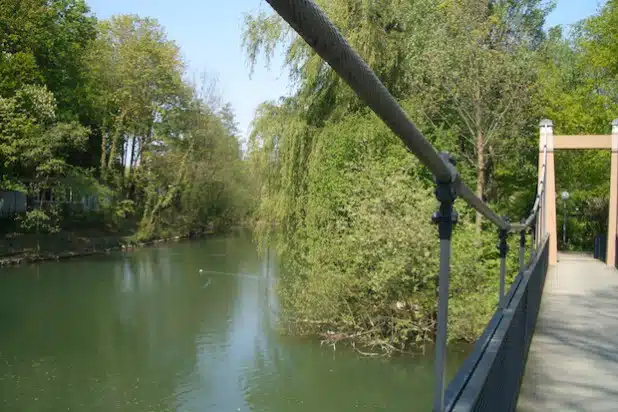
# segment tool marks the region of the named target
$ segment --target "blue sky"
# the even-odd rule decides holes
[[[243,13],[253,13],[262,10],[270,10],[268,4],[263,0],[231,0],[224,2],[211,0],[87,0],[93,12],[100,18],[107,18],[114,14],[129,13],[156,18],[166,29],[169,38],[178,44],[187,63],[189,77],[198,76],[204,72],[218,80],[218,90],[224,100],[231,103],[234,108],[242,135],[246,137],[256,108],[262,101],[275,99],[289,91],[287,75],[281,68],[282,60],[281,56],[273,60],[270,70],[266,70],[263,63],[257,65],[253,76],[249,78],[249,69],[241,45]],[[546,25],[571,24],[594,13],[599,6],[599,0],[558,0],[558,6],[549,18]]]

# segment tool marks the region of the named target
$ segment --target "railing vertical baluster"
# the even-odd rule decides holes
[[[519,253],[519,259],[520,271],[523,272],[525,268],[525,264],[526,238],[526,231],[525,229],[520,231],[520,240],[519,244],[520,248]]]
[[[539,204],[538,210],[536,211],[536,215],[534,219],[535,246],[535,250],[538,249],[541,237],[540,233],[541,229],[541,217],[543,209],[542,198],[542,192],[539,192],[537,196],[538,196]]]
[[[505,304],[505,292],[506,262],[506,258],[508,251],[508,246],[507,242],[508,234],[508,230],[499,229],[499,242],[497,246],[499,251],[500,263],[500,269],[499,292],[499,308],[504,310]]]
[[[541,206],[539,209],[539,223],[538,232],[539,236],[536,241],[538,245],[539,244],[541,243],[541,239],[543,239],[543,216],[545,213],[545,207],[544,202],[545,204],[545,199],[543,196],[543,192],[541,192]]]
[[[446,366],[446,351],[447,333],[449,280],[450,272],[451,239],[440,239],[440,250],[439,291],[437,322],[435,374],[436,384],[434,402],[434,412],[442,412],[444,408],[444,397]]]
[[[538,216],[535,216],[532,223],[530,228],[532,240],[531,249],[532,247],[532,254],[537,248],[538,240]]]
[[[452,181],[446,182],[441,182],[436,179],[436,197],[440,203],[439,210],[433,214],[432,219],[434,223],[438,225],[440,244],[440,256],[438,292],[438,306],[436,331],[435,380],[434,412],[442,412],[444,408],[444,400],[447,330],[450,267],[451,247],[451,242],[453,227],[457,220],[457,214],[452,207],[456,197],[456,192]],[[444,160],[454,168],[455,162],[447,153],[440,153]]]
[[[532,261],[532,259],[536,252],[537,248],[537,234],[536,232],[537,228],[536,219],[534,219],[532,224],[531,231],[530,229],[532,239],[531,240],[531,253],[530,258]]]

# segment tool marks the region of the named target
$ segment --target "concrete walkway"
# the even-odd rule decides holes
[[[533,338],[519,399],[517,412],[548,411],[618,411],[618,271],[585,255],[561,254],[557,265],[549,270],[535,334]]]

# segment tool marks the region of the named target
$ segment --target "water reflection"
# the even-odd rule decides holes
[[[340,348],[335,352],[316,343],[281,336],[274,331],[277,303],[274,289],[278,266],[275,257],[259,259],[248,236],[232,236],[163,246],[96,258],[5,269],[0,277],[0,388],[3,394],[0,410],[15,411],[83,410],[94,411],[268,411],[425,410],[429,408],[433,373],[431,358],[402,358],[389,361],[359,358],[352,352]],[[452,370],[459,361],[451,356]]]

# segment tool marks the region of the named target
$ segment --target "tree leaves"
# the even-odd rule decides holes
[[[164,28],[156,20],[132,15],[121,15],[97,22],[83,0],[26,0],[0,3],[0,172],[2,189],[18,188],[36,196],[43,190],[52,190],[55,197],[63,198],[65,193],[91,197],[98,194],[98,203],[110,227],[118,228],[124,220],[140,217],[140,237],[161,236],[169,231],[182,235],[211,228],[222,228],[244,219],[251,206],[252,191],[246,175],[238,140],[238,131],[231,106],[214,107],[215,95],[200,96],[194,85],[183,81],[184,67],[178,46],[167,38]],[[24,216],[25,221],[46,224],[44,211]],[[23,229],[30,230],[32,225],[24,224]]]
[[[372,331],[364,337],[379,340],[390,338],[405,346],[406,340],[430,339],[434,312],[437,265],[436,232],[429,220],[435,206],[431,176],[403,147],[398,139],[365,107],[329,67],[300,38],[290,35],[278,16],[263,13],[246,19],[245,46],[250,62],[255,63],[261,51],[270,54],[278,47],[286,48],[286,66],[298,88],[291,97],[262,105],[255,118],[249,157],[261,188],[256,230],[261,242],[275,241],[290,267],[282,285],[284,306],[292,323],[296,318],[319,320],[304,327],[316,331],[309,325],[335,325],[345,333]],[[534,164],[537,145],[527,123],[535,110],[533,90],[537,72],[536,49],[543,40],[542,23],[547,10],[534,0],[524,2],[468,0],[463,2],[422,0],[413,2],[389,0],[366,2],[342,0],[318,2],[354,48],[361,54],[430,140],[460,158],[458,169],[470,184],[482,180],[478,192],[492,202],[498,199],[494,177],[508,178],[527,172],[530,193],[534,191],[537,170],[522,168],[520,164]],[[480,314],[468,325],[464,317],[454,320],[454,338],[474,339],[490,314],[497,292],[487,296],[498,284],[493,234],[471,231],[471,209],[461,209],[462,221],[456,232],[453,284],[455,302],[481,301],[471,309]],[[392,308],[403,306],[415,310],[404,314]]]
[[[3,162],[0,169],[10,180],[32,182],[39,184],[45,184],[49,178],[62,176],[68,165],[69,155],[72,150],[83,150],[88,133],[88,130],[76,122],[66,123],[56,123],[56,103],[54,97],[45,87],[27,85],[16,92],[15,96],[10,98],[0,98],[0,156]]]

